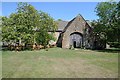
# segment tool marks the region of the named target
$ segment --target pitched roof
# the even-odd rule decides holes
[[[68,21],[56,21],[58,24],[58,29],[59,31],[63,31],[63,30],[66,26],[68,23]]]
[[[69,23],[68,21],[68,23],[65,27],[62,32],[65,32],[69,26],[75,19],[74,17]]]
[[[91,29],[90,25],[91,27],[90,22],[88,24],[88,21],[87,21],[83,18],[81,14],[79,14],[69,22],[68,23],[63,30],[63,33],[66,31],[69,26],[77,17],[81,17],[87,24]]]
[[[87,24],[87,26],[88,24],[90,28],[91,26],[91,25],[89,21],[84,19],[81,14],[78,14],[77,16],[70,21],[66,21],[60,20],[62,21],[56,21],[58,24],[58,30],[57,31],[65,32],[69,25],[78,17],[82,17],[83,19]]]

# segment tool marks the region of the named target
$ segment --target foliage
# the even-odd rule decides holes
[[[26,45],[27,44],[34,44],[35,40],[35,38],[40,45],[41,43],[45,45],[47,45],[48,41],[50,38],[48,34],[48,31],[52,30],[53,32],[57,29],[57,25],[54,20],[54,19],[50,17],[47,13],[41,11],[37,11],[33,6],[27,3],[23,3],[22,2],[18,3],[17,11],[14,13],[13,13],[8,17],[2,17],[2,41],[5,41],[9,43],[15,43],[15,45],[18,41],[20,45],[22,43]],[[38,33],[35,32],[38,31]]]
[[[13,33],[14,28],[12,27],[13,21],[13,19],[12,18],[2,17],[2,42],[3,40],[8,42],[9,41],[10,43],[10,40],[14,40],[15,38],[14,34],[15,35],[14,31]]]
[[[102,34],[100,33],[104,33],[105,38],[107,43],[112,42],[116,42],[120,43],[120,35],[119,37],[120,32],[120,28],[119,24],[120,26],[120,20],[119,22],[120,16],[120,2],[116,3],[117,2],[100,2],[102,3],[98,3],[98,5],[96,7],[95,11],[99,17],[100,18],[96,21],[95,22],[94,20],[92,25],[94,26],[94,32],[100,35]]]
[[[92,26],[94,26],[94,28],[92,33],[93,45],[94,43],[93,49],[104,49],[106,44],[105,45],[106,41],[106,32],[105,34],[104,29],[100,21],[98,20],[99,21],[94,21],[92,22]]]
[[[62,21],[62,19],[58,19],[58,21]]]
[[[39,11],[40,19],[40,24],[37,28],[38,31],[35,35],[36,38],[35,39],[37,43],[42,45],[46,46],[50,40],[54,39],[52,34],[47,33],[50,31],[52,31],[53,34],[57,28],[57,25],[52,17],[51,18],[48,14],[41,11]]]

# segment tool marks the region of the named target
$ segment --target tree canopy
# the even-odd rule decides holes
[[[119,37],[120,31],[120,25],[119,27],[120,23],[120,2],[116,3],[118,2],[100,2],[96,7],[95,11],[97,14],[98,17],[99,15],[99,19],[95,21],[93,21],[94,31],[94,32],[99,34],[100,36],[102,32],[103,34],[104,32],[105,38],[107,43],[117,43],[117,45],[120,45],[120,35]]]
[[[47,45],[48,41],[52,38],[47,36],[49,36],[52,34],[48,34],[48,31],[51,30],[54,32],[57,28],[57,25],[52,17],[46,13],[41,11],[36,10],[33,6],[27,3],[23,3],[21,2],[19,3],[18,4],[17,11],[15,13],[11,13],[9,17],[7,17],[3,16],[2,19],[2,41],[5,41],[9,43],[14,43],[19,42],[20,45],[21,43],[28,44],[34,44],[36,42],[40,44],[41,43],[45,45]]]

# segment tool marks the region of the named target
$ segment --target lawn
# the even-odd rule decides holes
[[[88,50],[78,49],[80,50],[73,50],[57,48],[52,48],[47,51],[43,50],[33,51],[23,51],[19,52],[11,51],[3,51],[2,54],[2,77],[5,78],[117,78],[118,76],[118,53],[107,52],[103,52]]]

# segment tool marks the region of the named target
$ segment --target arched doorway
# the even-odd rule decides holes
[[[83,37],[81,33],[75,32],[73,33],[71,33],[70,36],[70,45],[71,45],[75,48],[82,48],[83,44]]]

